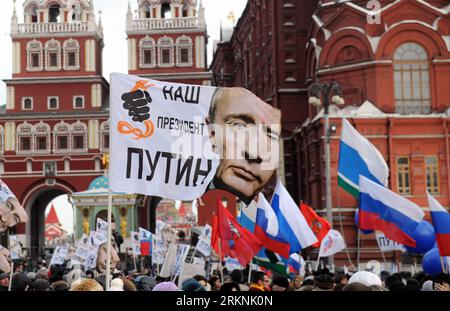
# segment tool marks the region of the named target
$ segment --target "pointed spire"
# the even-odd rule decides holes
[[[203,5],[202,0],[200,0],[199,5],[198,13],[199,23],[200,26],[204,26],[206,25],[205,18],[205,10]]]
[[[98,11],[99,17],[98,26],[98,30],[100,34],[103,34],[102,19],[102,11],[100,10]]]
[[[126,21],[127,27],[127,29],[131,29],[133,21],[133,13],[131,7],[130,1],[128,1],[128,8]]]
[[[11,33],[17,33],[18,31],[18,19],[16,9],[16,0],[13,0],[13,14],[11,20]]]

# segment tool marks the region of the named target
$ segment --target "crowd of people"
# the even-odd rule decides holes
[[[236,269],[230,272],[225,267],[222,272],[216,271],[208,278],[202,275],[197,275],[184,280],[179,285],[177,279],[163,278],[157,275],[154,271],[144,270],[140,272],[130,271],[123,271],[120,266],[112,274],[109,291],[218,291],[222,292],[245,291],[372,291],[405,291],[409,292],[428,291],[450,291],[450,275],[443,273],[433,276],[420,272],[411,276],[411,272],[389,273],[383,270],[379,275],[366,271],[359,271],[351,273],[337,272],[332,274],[327,268],[303,275],[293,275],[289,277],[261,271],[252,271],[249,283],[247,271]],[[45,261],[40,261],[35,268],[29,267],[26,262],[17,263],[10,281],[10,274],[0,271],[0,291],[8,291],[9,285],[12,291],[102,291],[106,290],[106,275],[89,270],[84,271],[79,264],[74,264],[70,261],[63,265],[53,265],[48,267]]]

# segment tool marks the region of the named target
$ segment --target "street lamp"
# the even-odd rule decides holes
[[[310,86],[309,93],[309,104],[318,107],[324,106],[324,128],[325,138],[324,142],[325,152],[325,158],[326,196],[326,211],[327,219],[333,229],[332,206],[331,183],[330,153],[330,137],[332,133],[337,128],[331,129],[329,123],[329,118],[330,96],[332,104],[341,105],[345,103],[342,97],[342,92],[340,87],[335,81],[330,83],[315,83]],[[334,262],[333,256],[328,256],[328,264],[331,266]],[[320,96],[323,98],[321,102]]]

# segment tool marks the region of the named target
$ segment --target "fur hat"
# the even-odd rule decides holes
[[[71,285],[70,291],[103,291],[103,287],[96,281],[93,279],[80,279],[76,281]]]

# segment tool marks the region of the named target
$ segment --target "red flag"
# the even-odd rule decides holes
[[[226,255],[230,257],[238,259],[239,263],[246,266],[259,251],[261,247],[261,243],[257,237],[248,230],[242,227],[235,219],[232,215],[222,204],[220,200],[218,200],[217,216],[214,217],[212,227],[212,245],[215,251],[219,254],[219,238],[221,242],[222,258]]]
[[[327,220],[317,215],[317,214],[312,208],[305,204],[301,203],[300,209],[308,224],[316,236],[319,241],[312,246],[317,248],[320,247],[321,242],[328,232],[331,227]]]

